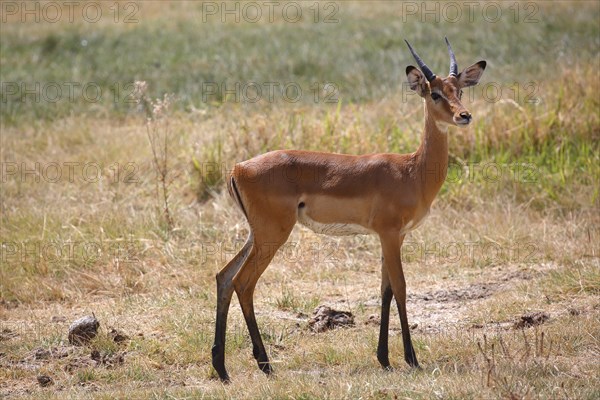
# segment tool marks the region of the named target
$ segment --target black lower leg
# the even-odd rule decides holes
[[[212,347],[212,365],[217,372],[221,380],[225,382],[229,382],[229,376],[225,367],[225,353],[226,331],[227,320],[229,308],[233,291],[233,287],[222,282],[222,278],[218,274],[217,279],[217,308],[216,313],[215,336],[214,343]]]
[[[254,357],[256,360],[261,371],[268,375],[272,373],[273,372],[267,355],[266,352],[260,352],[260,350],[256,347],[254,347],[253,354],[254,352]]]
[[[229,376],[225,368],[225,346],[227,318],[230,304],[234,289],[231,280],[243,265],[244,260],[247,256],[252,244],[252,234],[242,249],[216,276],[217,290],[217,305],[214,343],[212,347],[212,364],[222,381],[229,382]]]
[[[412,343],[410,331],[407,318],[406,310],[403,305],[398,302],[398,308],[400,316],[402,333],[403,342],[405,357],[405,361],[412,367],[418,368],[419,366],[416,355]]]
[[[248,327],[252,342],[253,346],[253,355],[257,362],[260,370],[269,375],[272,371],[266,351],[259,332],[257,323],[254,315],[253,308],[250,309],[244,312],[245,319]]]
[[[225,382],[229,382],[229,376],[225,368],[225,340],[227,312],[221,312],[217,311],[217,318],[214,343],[212,347],[212,363],[213,367],[217,372],[221,380]]]
[[[387,369],[390,369],[388,342],[389,321],[391,301],[393,297],[392,288],[388,285],[383,291],[382,296],[382,300],[380,324],[380,331],[377,352],[377,356],[378,360],[382,366]]]
[[[418,368],[419,366],[413,346],[410,338],[407,340],[403,340],[405,349],[405,361],[412,367]]]

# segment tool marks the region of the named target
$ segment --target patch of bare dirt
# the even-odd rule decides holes
[[[495,277],[492,275],[488,281],[484,282],[477,282],[463,287],[447,288],[430,291],[424,293],[410,294],[408,297],[409,301],[439,302],[443,303],[470,300],[477,300],[489,297],[495,293],[505,288],[510,283],[514,283],[515,280],[527,280],[532,279],[533,275],[528,271],[514,271]]]
[[[419,300],[427,302],[431,301],[438,302],[448,302],[468,300],[475,300],[489,297],[499,288],[493,284],[487,283],[476,283],[463,288],[445,289],[427,292],[422,294],[417,294],[409,296],[409,300]]]
[[[473,302],[487,298],[512,286],[517,282],[532,279],[537,271],[527,270],[515,270],[511,271],[493,270],[486,276],[486,281],[474,282],[463,286],[451,285],[419,293],[412,293],[408,295],[408,301],[411,318],[418,326],[420,332],[435,333],[440,333],[451,327],[455,328],[466,322],[464,316]]]

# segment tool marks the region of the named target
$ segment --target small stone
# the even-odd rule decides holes
[[[70,325],[69,329],[68,338],[70,343],[74,345],[80,345],[85,344],[95,337],[97,333],[100,324],[98,320],[93,315],[83,317],[75,321]]]
[[[114,342],[119,343],[123,342],[130,339],[129,336],[118,330],[112,327],[108,334],[113,340]]]
[[[38,377],[37,375],[37,380],[40,386],[45,387],[49,386],[53,384],[53,382],[52,378],[46,375],[39,375]]]
[[[319,333],[331,329],[347,326],[354,326],[354,315],[350,312],[342,311],[338,311],[326,306],[322,305],[314,310],[313,316],[309,321],[309,327],[315,332]]]
[[[34,350],[34,358],[37,360],[42,360],[49,359],[51,355],[50,351],[42,348],[38,348]]]
[[[94,349],[91,353],[90,358],[95,361],[99,363],[102,362],[102,358],[100,353],[98,350]]]

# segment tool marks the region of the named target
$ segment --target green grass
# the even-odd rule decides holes
[[[513,97],[522,100],[529,93],[538,98],[549,80],[561,79],[562,68],[556,68],[557,62],[573,68],[586,65],[586,60],[598,68],[598,43],[590,39],[598,36],[598,26],[586,14],[595,7],[590,3],[571,8],[569,1],[553,6],[540,4],[531,21],[515,17],[510,4],[503,4],[503,19],[489,24],[483,12],[474,12],[472,23],[466,16],[454,24],[421,23],[418,17],[400,16],[401,7],[388,3],[369,10],[356,3],[340,4],[338,23],[314,23],[308,18],[294,24],[277,23],[241,24],[201,23],[201,3],[187,5],[170,20],[157,16],[155,7],[141,4],[138,24],[56,24],[38,32],[28,29],[29,24],[13,23],[3,24],[1,49],[3,66],[0,78],[5,83],[26,83],[30,89],[37,82],[43,90],[53,83],[77,82],[72,102],[65,92],[58,102],[34,101],[34,96],[6,93],[0,115],[5,124],[18,124],[31,119],[52,120],[74,114],[124,116],[135,108],[129,97],[135,80],[146,80],[155,98],[165,93],[175,93],[183,109],[217,106],[227,98],[222,93],[203,99],[203,84],[214,83],[227,85],[274,82],[284,84],[295,81],[303,90],[302,103],[314,102],[313,83],[318,82],[321,91],[326,83],[334,83],[344,104],[372,101],[395,94],[403,88],[405,66],[413,63],[403,41],[408,38],[435,71],[446,73],[448,62],[442,37],[449,36],[459,55],[459,67],[463,68],[480,59],[487,59],[490,64],[484,82],[493,82],[504,90],[501,96],[490,94],[490,99]],[[89,102],[81,91],[89,82],[99,86],[101,94],[96,103],[93,89],[87,94]],[[274,102],[285,103],[284,97],[277,95]]]

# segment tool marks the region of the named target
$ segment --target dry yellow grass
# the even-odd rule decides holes
[[[256,294],[258,319],[277,373],[269,380],[255,368],[243,319],[235,300],[232,307],[227,356],[234,383],[226,387],[213,380],[209,359],[214,319],[214,275],[243,243],[248,228],[224,191],[216,193],[202,203],[196,201],[197,176],[189,160],[220,137],[236,137],[222,148],[226,165],[269,148],[294,146],[294,135],[279,136],[269,129],[284,111],[273,110],[269,117],[248,115],[234,108],[239,118],[205,115],[197,118],[174,117],[173,130],[180,133],[172,145],[173,205],[177,227],[166,243],[157,225],[150,153],[133,150],[148,146],[138,119],[115,125],[102,120],[66,120],[49,127],[41,138],[32,131],[10,136],[15,161],[94,160],[102,165],[134,163],[137,183],[89,182],[27,183],[6,185],[4,232],[11,232],[31,246],[60,243],[61,248],[95,242],[101,253],[54,254],[54,246],[45,257],[26,252],[26,244],[8,259],[18,269],[3,270],[2,345],[2,394],[9,395],[114,398],[175,397],[298,398],[565,397],[593,398],[597,392],[599,313],[598,215],[593,209],[546,215],[514,200],[509,192],[498,190],[497,202],[486,200],[486,190],[476,183],[456,184],[434,206],[426,224],[407,238],[404,253],[409,289],[409,319],[415,326],[414,341],[425,371],[411,372],[404,366],[397,317],[392,320],[391,354],[396,373],[381,372],[375,358],[377,327],[365,323],[379,308],[379,247],[375,237],[327,238],[298,227],[259,283]],[[394,115],[395,103],[388,108],[377,106],[347,107],[338,117],[349,133],[352,152],[367,152],[387,147],[387,138],[372,134],[371,140],[355,141],[375,119]],[[306,316],[319,303],[354,312],[357,327],[317,335],[309,333]],[[94,312],[102,323],[101,334],[88,348],[72,348],[66,344],[66,329],[73,318]],[[521,331],[512,327],[524,313],[546,311],[551,319],[543,325]],[[93,348],[107,354],[125,353],[123,364],[98,366],[88,360]],[[304,110],[311,127],[303,130],[321,138],[320,111]],[[115,345],[106,336],[112,326],[132,337],[126,344]],[[65,358],[34,359],[38,348],[69,352]],[[45,372],[54,378],[54,386],[40,388],[35,377]],[[46,149],[28,157],[29,143]],[[352,114],[363,117],[353,125]]]

